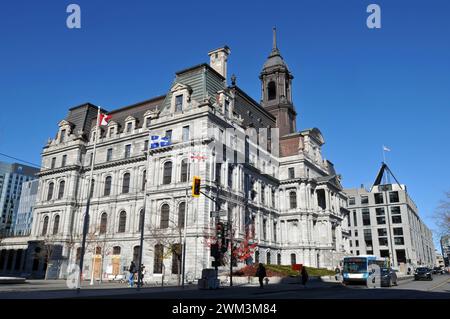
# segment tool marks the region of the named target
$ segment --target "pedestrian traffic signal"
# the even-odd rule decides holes
[[[194,197],[198,197],[200,196],[200,192],[201,178],[199,176],[195,176],[193,177],[192,188],[192,196]]]

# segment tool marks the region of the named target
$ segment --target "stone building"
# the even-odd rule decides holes
[[[236,84],[236,77],[232,76],[228,85],[227,62],[231,50],[226,46],[209,52],[210,64],[201,64],[176,72],[173,84],[164,95],[112,111],[100,110],[113,118],[96,133],[97,106],[88,103],[71,108],[66,118],[59,122],[55,138],[49,140],[42,153],[42,169],[39,173],[39,190],[34,211],[32,231],[27,241],[28,251],[23,272],[32,276],[42,276],[45,270],[54,277],[65,277],[68,265],[79,262],[82,229],[88,194],[90,163],[94,161],[89,230],[84,275],[97,277],[102,273],[121,274],[132,260],[138,261],[140,228],[145,192],[148,196],[145,210],[143,260],[150,278],[160,281],[162,275],[172,281],[179,271],[179,257],[173,248],[181,244],[181,232],[186,226],[186,278],[198,278],[203,268],[211,267],[210,246],[218,216],[211,211],[220,211],[219,219],[233,225],[235,244],[247,238],[257,244],[250,261],[278,264],[302,263],[309,266],[333,268],[349,249],[347,222],[346,197],[332,163],[323,158],[321,150],[325,140],[318,128],[296,131],[296,113],[292,98],[292,76],[277,47],[274,34],[273,48],[261,71],[262,98],[259,104]],[[221,198],[220,208],[208,197],[193,198],[189,195],[193,175],[202,177],[201,191],[212,198]],[[149,150],[149,134],[168,137],[172,142],[169,146]],[[50,242],[57,247],[49,260],[38,253],[43,242]],[[99,134],[94,158],[93,147],[96,134]],[[19,244],[9,240],[10,249]]]

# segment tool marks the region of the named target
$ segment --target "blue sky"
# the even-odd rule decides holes
[[[445,0],[423,1],[368,1],[358,0],[336,1],[147,1],[101,1],[97,0],[47,1],[8,1],[0,4],[0,151],[36,163],[40,163],[40,152],[47,138],[56,134],[58,121],[65,117],[69,108],[88,101],[108,109],[113,109],[166,93],[176,71],[208,60],[207,52],[224,44],[230,45],[229,74],[236,73],[238,85],[256,99],[260,98],[259,72],[271,48],[271,28],[276,24],[278,31],[278,45],[295,78],[293,86],[298,128],[319,127],[325,138],[324,154],[342,175],[345,188],[372,184],[382,159],[381,145],[385,144],[391,148],[387,161],[399,181],[406,184],[426,223],[433,227],[432,213],[446,190],[450,190],[449,150],[450,94],[450,2]],[[71,3],[80,4],[82,12],[82,29],[72,31],[66,27],[66,7]],[[382,29],[371,30],[366,27],[366,6],[374,2],[381,6]]]

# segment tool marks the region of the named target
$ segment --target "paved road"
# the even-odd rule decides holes
[[[257,299],[365,299],[450,299],[450,275],[435,275],[433,281],[422,281],[418,282],[410,280],[401,283],[398,287],[369,289],[364,286],[343,286],[337,283],[326,283],[318,281],[310,281],[306,287],[296,284],[270,285],[261,290],[255,286],[243,286],[227,287],[216,290],[199,290],[194,286],[188,286],[183,290],[177,287],[164,287],[145,288],[138,292],[134,289],[127,288],[119,284],[106,284],[91,286],[84,286],[78,295],[76,291],[67,289],[64,281],[32,281],[24,285],[18,285],[0,286],[0,299],[30,298],[34,299],[71,298],[92,298],[169,299],[242,299],[250,298]]]

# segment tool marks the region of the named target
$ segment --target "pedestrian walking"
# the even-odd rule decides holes
[[[134,286],[134,279],[136,271],[136,266],[134,262],[135,261],[131,261],[131,263],[129,269],[130,274],[129,277],[129,286],[132,287]]]
[[[341,272],[339,266],[336,266],[335,271],[335,280],[338,281],[339,281],[340,273]]]
[[[301,272],[302,278],[302,282],[303,286],[305,286],[308,280],[308,274],[306,269],[307,268],[303,266]]]
[[[140,281],[142,287],[144,284],[145,267],[144,265],[145,264],[141,264],[140,268],[141,274]]]
[[[263,288],[263,280],[266,276],[266,270],[263,264],[261,263],[260,262],[258,268],[256,272],[256,276],[257,276],[259,280],[260,288]]]

